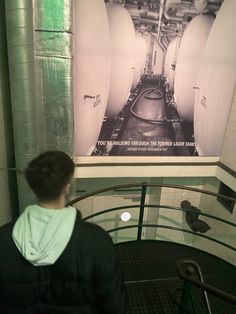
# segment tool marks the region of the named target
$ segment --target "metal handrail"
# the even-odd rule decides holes
[[[70,206],[86,198],[112,190],[116,190],[124,188],[143,187],[143,186],[150,187],[164,187],[178,189],[191,191],[209,195],[214,196],[220,197],[226,199],[236,202],[236,198],[231,197],[220,194],[205,190],[196,188],[192,188],[185,186],[169,184],[159,184],[145,183],[139,184],[141,183],[137,184],[130,184],[116,185],[97,190],[93,192],[91,192],[87,194],[76,198],[67,202],[67,206]]]
[[[106,213],[123,209],[138,208],[142,207],[149,208],[156,208],[169,209],[179,211],[194,213],[196,213],[197,212],[191,209],[184,208],[172,206],[162,205],[157,205],[147,204],[145,205],[130,205],[120,206],[113,208],[109,208],[90,215],[83,218],[83,220],[87,220]],[[229,225],[236,227],[236,224],[216,216],[214,216],[210,214],[202,213],[202,212],[197,214],[211,218]]]
[[[211,314],[211,309],[207,293],[204,289],[203,294],[204,292],[204,298],[207,309],[209,314]],[[202,283],[204,284],[203,276],[201,270],[200,266],[194,261],[192,261],[193,263],[191,264],[194,264],[198,272],[199,277]]]
[[[143,223],[144,212],[146,196],[147,184],[144,182],[142,186],[141,198],[140,203],[139,222],[139,224],[137,236],[137,240],[141,240],[142,231]]]
[[[184,186],[168,184],[149,184],[145,182],[141,184],[131,184],[117,185],[101,189],[76,198],[68,202],[67,207],[89,197],[109,191],[113,190],[117,190],[127,188],[132,188],[141,187],[141,197],[139,205],[133,205],[121,206],[114,208],[107,209],[94,214],[88,216],[83,219],[87,220],[96,216],[110,212],[122,209],[133,208],[139,207],[139,217],[138,224],[119,227],[114,228],[106,231],[109,232],[113,232],[121,230],[134,228],[138,228],[137,236],[137,240],[141,240],[142,230],[143,227],[148,227],[161,228],[178,231],[185,232],[190,234],[197,235],[201,237],[217,243],[234,251],[236,251],[236,248],[228,244],[216,239],[214,239],[208,236],[201,234],[185,229],[171,226],[155,224],[143,224],[144,211],[145,207],[150,208],[163,208],[182,211],[187,212],[196,212],[190,209],[178,207],[162,205],[147,205],[145,204],[147,189],[147,187],[163,187],[186,190],[192,191],[213,196],[219,197],[236,202],[236,198],[230,197],[209,191],[204,190],[196,188],[192,188]],[[188,277],[183,271],[181,267],[184,261],[178,261],[177,267],[180,277],[194,285],[200,288],[204,291],[205,300],[208,311],[211,314],[209,303],[206,293],[207,291],[228,301],[236,305],[236,297],[229,294],[221,290],[211,286],[204,283],[200,268],[197,267],[200,277],[201,281],[197,281],[196,279]],[[219,221],[232,226],[236,228],[236,224],[215,216],[208,214],[200,212],[199,215],[205,216]]]
[[[198,264],[195,261],[191,260],[181,260],[177,262],[177,271],[180,277],[184,280],[201,289],[202,290],[206,291],[218,297],[228,301],[230,303],[234,305],[236,305],[236,296],[235,296],[220,289],[200,281],[187,274],[184,270],[184,265],[187,264],[191,264],[200,268]]]
[[[171,226],[166,225],[152,224],[143,224],[141,225],[137,224],[135,225],[131,225],[119,227],[107,230],[108,233],[128,229],[137,228],[143,226],[141,227],[159,228],[172,230],[185,232],[191,234],[196,235],[200,237],[204,238],[219,244],[232,250],[236,252],[236,248],[228,244],[216,239],[212,238],[208,236],[191,231],[183,228],[179,228]]]
[[[144,227],[156,227],[170,229],[184,232],[199,236],[222,245],[236,252],[236,248],[233,247],[224,242],[217,240],[205,235],[201,234],[185,229],[173,227],[172,226],[153,224],[145,224],[141,223],[143,218],[143,213],[142,215],[142,219],[141,219],[139,214],[139,224],[135,225],[131,225],[113,228],[114,229],[107,230],[108,233],[126,229],[133,228],[138,228],[137,240],[141,240],[141,235],[143,226]],[[85,217],[84,216],[83,220],[87,220],[103,214],[123,209],[136,208],[141,208],[141,206],[144,211],[144,207],[151,208],[163,208],[182,211],[185,212],[191,212],[195,213],[195,211],[189,209],[183,208],[174,207],[162,205],[129,205],[125,206],[121,206],[114,208],[107,209],[93,214]],[[208,214],[201,213],[201,215],[208,217],[232,226],[236,228],[236,224],[215,216]]]
[[[184,263],[195,267],[197,271],[197,274],[200,279],[200,281],[204,284],[203,276],[201,270],[200,266],[194,261],[192,260],[184,260]],[[210,314],[212,313],[208,297],[206,290],[203,290],[204,299],[206,307],[207,308],[208,314]],[[194,274],[193,267],[188,267],[188,274],[193,276]],[[184,281],[185,284],[184,285],[183,289],[182,300],[186,299],[185,298],[184,294],[187,292],[185,290],[186,286],[186,282]]]
[[[236,249],[230,245],[221,241],[199,233],[184,229],[165,225],[151,224],[143,224],[144,210],[145,207],[150,208],[164,208],[173,210],[177,210],[185,212],[195,213],[195,211],[190,209],[178,207],[162,205],[151,205],[145,204],[147,189],[147,187],[166,187],[187,190],[193,191],[213,196],[221,197],[227,199],[232,200],[236,202],[236,198],[226,196],[209,191],[196,188],[192,188],[184,186],[167,184],[151,184],[144,182],[140,184],[129,184],[117,185],[105,188],[92,192],[80,197],[74,199],[68,202],[67,206],[73,205],[73,204],[91,196],[99,194],[105,192],[113,190],[117,190],[127,188],[141,187],[142,189],[140,190],[141,194],[140,205],[133,205],[121,206],[114,208],[107,209],[93,214],[83,218],[85,220],[110,212],[122,209],[134,208],[139,207],[139,219],[137,225],[131,225],[120,227],[115,228],[107,231],[112,232],[132,228],[138,228],[137,235],[137,240],[141,240],[142,230],[143,227],[153,227],[164,228],[172,230],[180,231],[200,236],[209,240],[215,242],[228,248],[236,252]],[[224,219],[200,212],[199,215],[205,216],[219,221],[232,226],[236,228],[236,224],[228,221]]]

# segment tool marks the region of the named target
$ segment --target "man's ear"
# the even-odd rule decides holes
[[[71,184],[69,183],[64,187],[63,191],[65,195],[66,196],[70,194],[70,192]]]

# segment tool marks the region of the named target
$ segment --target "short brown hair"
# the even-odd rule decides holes
[[[75,166],[72,160],[66,153],[59,151],[48,151],[41,154],[30,162],[28,166],[25,170],[25,176],[28,183],[30,187],[40,201],[50,201],[54,200],[58,198],[62,192],[63,188],[69,183],[73,175]]]

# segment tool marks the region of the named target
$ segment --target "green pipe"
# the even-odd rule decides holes
[[[10,80],[11,96],[15,150],[16,165],[17,169],[22,170],[26,167],[27,163],[40,152],[39,123],[40,118],[37,111],[36,100],[35,75],[34,48],[33,5],[32,0],[5,0],[6,20],[6,29],[8,48]],[[28,187],[22,174],[17,174],[19,202],[20,210],[33,201],[34,197],[32,193]]]
[[[0,41],[1,45],[0,54],[0,107],[2,111],[2,116],[3,122],[2,126],[3,130],[3,136],[1,144],[1,152],[2,150],[6,152],[6,167],[9,169],[15,169],[15,157],[14,148],[13,131],[12,118],[11,105],[10,92],[9,73],[8,62],[7,47],[6,28],[5,5],[4,1],[0,1]],[[1,170],[8,172],[8,180],[7,180],[9,192],[9,200],[12,218],[13,218],[19,215],[19,211],[17,186],[16,175],[15,171]]]

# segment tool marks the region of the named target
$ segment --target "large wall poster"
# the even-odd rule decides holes
[[[211,157],[220,155],[234,90],[236,78],[236,39],[235,35],[236,21],[234,14],[236,7],[236,0],[202,1],[193,0],[188,2],[170,0],[132,1],[99,1],[76,0],[73,8],[74,22],[74,90],[75,136],[74,152],[75,156],[198,156]]]

